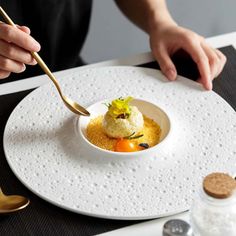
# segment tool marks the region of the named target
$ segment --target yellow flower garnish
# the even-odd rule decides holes
[[[131,110],[129,104],[130,101],[134,99],[133,98],[129,96],[130,97],[123,98],[119,98],[112,101],[111,104],[108,105],[108,114],[109,114],[114,118],[124,118],[122,119],[128,118],[131,112]]]

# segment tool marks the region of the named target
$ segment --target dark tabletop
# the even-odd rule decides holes
[[[82,236],[87,235],[93,235],[109,231],[140,222],[141,221],[125,221],[101,219],[92,217],[85,216],[67,211],[53,205],[43,200],[35,195],[26,188],[22,184],[15,176],[9,167],[5,158],[3,147],[3,134],[5,125],[10,114],[18,103],[28,94],[33,90],[28,90],[26,91],[0,96],[0,133],[1,137],[0,148],[0,185],[6,194],[20,194],[30,198],[31,202],[27,208],[17,213],[10,215],[0,216],[0,235],[13,235],[11,236],[24,235],[78,235]],[[235,93],[236,89],[236,50],[231,46],[219,49],[227,56],[227,62],[223,71],[219,77],[214,80],[214,88],[213,90],[221,96],[236,110],[236,97]],[[173,58],[179,74],[194,80],[198,79],[198,72],[195,64],[191,61],[189,57],[182,53],[178,53]],[[152,68],[159,68],[156,62],[152,62],[138,66]]]

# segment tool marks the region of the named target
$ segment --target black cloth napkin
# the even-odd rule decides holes
[[[103,219],[85,216],[67,211],[53,205],[43,200],[35,195],[24,186],[15,176],[9,167],[5,158],[3,147],[3,134],[5,125],[10,114],[18,103],[28,94],[33,90],[28,90],[26,91],[0,96],[0,135],[1,139],[0,144],[0,186],[6,194],[20,194],[30,198],[31,202],[27,208],[17,213],[11,214],[13,215],[0,216],[0,235],[10,235],[15,236],[20,235],[25,236],[30,235],[34,236],[39,235],[78,235],[82,236],[93,235],[124,227],[141,221],[123,221]],[[235,110],[236,108],[236,97],[235,93],[236,89],[236,50],[231,46],[219,49],[227,56],[227,63],[222,73],[214,82],[214,91],[224,98]],[[196,66],[190,58],[185,55],[178,54],[173,57],[178,73],[184,76],[195,80],[198,76],[198,72]],[[138,65],[142,67],[153,68],[160,68],[156,62],[152,62],[146,64]]]

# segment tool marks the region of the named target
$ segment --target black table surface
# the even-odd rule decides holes
[[[79,235],[83,236],[98,234],[130,225],[141,222],[142,221],[128,221],[101,219],[100,218],[90,217],[74,213],[68,211],[53,205],[41,199],[26,188],[15,176],[11,170],[5,158],[3,147],[3,134],[6,122],[11,113],[18,103],[28,94],[33,90],[28,90],[26,91],[0,96],[0,133],[1,137],[0,146],[0,185],[3,191],[7,194],[20,194],[30,198],[31,202],[27,208],[19,212],[9,215],[0,215],[0,235],[10,235],[14,236],[19,235]],[[231,45],[220,49],[227,56],[227,62],[223,71],[219,77],[214,80],[213,90],[222,97],[236,110],[236,97],[235,93],[236,89],[236,51]],[[195,65],[190,59],[190,58],[181,54],[176,54],[173,59],[177,68],[178,74],[185,76],[194,80],[198,78],[198,72]],[[140,66],[150,68],[159,68],[158,64],[154,62],[138,65]]]

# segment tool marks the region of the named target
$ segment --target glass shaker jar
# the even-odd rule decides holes
[[[204,178],[203,185],[199,192],[198,196],[193,203],[190,212],[190,219],[193,230],[195,236],[236,236],[236,180],[227,174],[223,173],[212,173]]]

